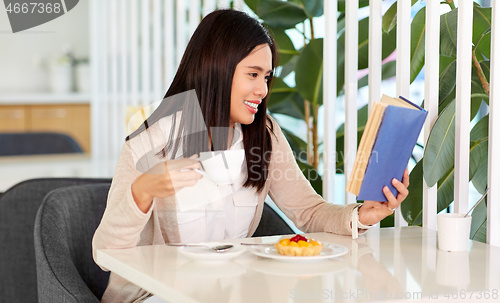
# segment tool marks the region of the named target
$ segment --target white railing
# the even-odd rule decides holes
[[[172,80],[189,38],[199,23],[203,15],[217,8],[217,1],[204,1],[205,5],[199,0],[192,0],[188,3],[184,0],[107,0],[103,1],[91,0],[90,8],[92,73],[92,81],[94,89],[92,100],[92,155],[96,174],[100,176],[111,176],[122,145],[127,134],[126,125],[127,108],[149,105],[161,100],[169,84]],[[229,7],[228,1],[219,1],[219,7]],[[235,1],[241,7],[242,1]]]
[[[230,0],[100,0],[91,0],[91,39],[92,75],[94,90],[92,101],[92,153],[96,170],[100,176],[111,176],[126,133],[125,109],[130,106],[144,106],[160,101],[173,77],[188,40],[202,17],[218,7],[229,7]],[[468,194],[470,85],[472,12],[472,0],[458,0],[458,6],[470,8],[459,11],[458,30],[456,126],[455,170],[455,211],[465,212],[469,205]],[[494,104],[499,97],[497,91],[500,67],[494,52],[500,50],[500,22],[495,22],[495,17],[499,15],[500,4],[492,0],[491,86],[490,103],[489,155],[488,242],[500,247],[500,182],[499,159],[492,156],[500,154],[500,106]],[[324,139],[324,196],[327,201],[334,202],[335,142],[336,61],[337,35],[337,0],[329,0],[325,2],[324,73],[325,134]],[[345,93],[346,97],[345,148],[345,171],[347,176],[352,169],[357,142],[357,113],[358,1],[346,1],[346,36]],[[429,113],[424,129],[425,142],[438,115],[439,48],[439,0],[426,0],[426,26],[434,30],[425,32],[425,108]],[[397,50],[397,95],[409,96],[410,74],[410,55],[411,1],[398,1]],[[370,0],[369,61],[369,104],[381,98],[381,36],[382,0]],[[424,183],[423,226],[432,229],[436,229],[437,187],[429,188]],[[396,214],[396,227],[406,224],[399,210]],[[244,0],[233,0],[233,7],[244,10]],[[355,199],[354,195],[346,194],[345,203],[353,203]]]
[[[455,212],[468,212],[469,203],[469,171],[470,93],[472,22],[472,0],[458,0],[458,7],[465,7],[459,13],[458,19],[456,121],[455,174]],[[489,109],[489,149],[488,186],[490,190],[488,201],[488,230],[487,239],[490,244],[500,246],[500,163],[494,156],[500,154],[500,137],[499,106],[495,107],[497,96],[495,90],[500,72],[500,63],[496,62],[495,51],[500,50],[500,22],[495,22],[495,18],[500,12],[499,4],[492,0],[492,34],[490,70],[491,77]],[[433,28],[425,32],[425,108],[429,113],[424,129],[424,142],[428,137],[431,129],[438,116],[439,69],[439,37],[440,15],[439,0],[427,0],[426,5],[426,28]],[[353,76],[351,70],[357,70],[357,48],[352,41],[358,41],[357,30],[357,1],[346,1],[346,72],[345,79],[346,113],[345,131],[346,137],[344,155],[352,156],[352,145],[356,143],[356,128],[357,122],[356,111],[351,108],[356,106],[356,94],[353,88],[357,87],[357,78]],[[397,95],[409,96],[410,74],[410,59],[411,1],[399,1],[397,5],[397,70],[396,75]],[[335,103],[335,90],[336,76],[330,56],[336,56],[334,50],[337,28],[332,25],[337,16],[336,1],[328,1],[325,5],[325,17],[328,23],[325,33],[324,49],[325,71],[324,77],[326,122],[335,116],[334,108],[330,103]],[[381,82],[380,51],[382,40],[380,34],[380,20],[382,13],[379,0],[370,0],[369,64],[369,105],[375,100],[380,99],[381,95],[379,88]],[[423,196],[423,226],[432,229],[436,229],[437,187],[428,188],[424,181]],[[335,171],[335,145],[332,141],[334,137],[327,131],[333,123],[325,123],[326,144],[324,154],[326,171]],[[333,201],[333,178],[329,175],[324,179],[325,199]],[[396,227],[406,225],[399,210],[395,218]],[[353,161],[344,161],[346,176],[352,169]],[[346,203],[352,202],[352,197],[346,196]]]

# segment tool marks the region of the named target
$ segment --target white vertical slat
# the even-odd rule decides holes
[[[120,140],[119,144],[121,145],[125,136],[127,135],[125,126],[126,124],[124,119],[125,115],[125,108],[129,102],[128,79],[129,74],[128,65],[129,60],[128,56],[129,52],[129,46],[127,37],[130,32],[130,28],[129,19],[127,15],[127,10],[129,6],[129,2],[127,0],[124,4],[120,5],[120,49],[121,63],[120,74],[121,72],[120,89],[119,107],[120,117],[119,121],[120,129]]]
[[[120,138],[120,134],[118,122],[119,111],[118,110],[118,83],[119,79],[118,72],[118,25],[117,18],[118,12],[116,0],[110,0],[110,27],[111,35],[110,44],[111,76],[111,99],[109,115],[111,126],[110,130],[111,132],[111,155],[112,159],[118,156],[120,151],[120,142],[122,142],[122,138]]]
[[[323,161],[324,165],[323,180],[323,198],[328,202],[335,203],[335,188],[334,184],[336,168],[336,150],[335,111],[337,84],[337,70],[336,66],[337,48],[337,0],[332,0],[324,3],[325,32],[324,41],[324,48],[323,52],[324,56],[323,95],[324,112],[325,118],[324,117]]]
[[[142,93],[141,96],[141,106],[147,106],[150,102],[150,83],[151,85],[150,76],[150,61],[151,63],[150,56],[150,12],[149,10],[150,0],[142,0],[141,3],[142,4],[141,9],[141,31],[142,29],[141,38],[141,69],[142,85],[141,89]]]
[[[500,50],[500,20],[496,20],[500,17],[500,3],[497,1],[492,1],[492,31],[491,35],[490,88],[489,114],[488,171],[488,184],[489,190],[487,214],[487,242],[491,245],[500,246],[500,172],[498,168],[500,167],[500,159],[498,156],[500,153],[500,104],[495,104],[500,102],[499,93],[496,89],[500,84],[500,58],[496,55]],[[498,256],[494,257],[498,260]]]
[[[174,30],[175,26],[174,13],[174,0],[166,0],[164,3],[164,12],[165,18],[164,31],[165,39],[164,52],[165,56],[164,60],[165,80],[166,88],[170,86],[174,76],[176,68],[175,51]]]
[[[182,58],[185,49],[186,41],[186,12],[185,7],[184,0],[177,0],[176,3],[176,61],[178,66]]]
[[[216,0],[203,0],[203,16],[205,16],[216,9]]]
[[[217,8],[220,9],[226,9],[230,7],[230,0],[218,0],[217,3]]]
[[[431,28],[432,30],[425,30],[425,78],[425,102],[424,106],[428,113],[427,119],[424,126],[424,146],[425,146],[431,130],[438,116],[439,90],[439,59],[440,21],[439,0],[428,0],[426,3],[426,28]],[[423,227],[436,230],[437,196],[437,185],[429,188],[424,180],[423,185]]]
[[[374,101],[379,101],[381,97],[380,88],[381,84],[382,48],[382,0],[370,0],[369,36],[369,73],[368,77],[369,91],[369,95],[368,112],[370,112]]]
[[[135,106],[139,106],[139,35],[138,30],[139,26],[138,15],[139,13],[137,0],[131,0],[131,4],[130,29],[130,39],[131,59],[130,57],[131,65],[131,100],[130,105]]]
[[[455,163],[454,186],[454,213],[467,213],[469,206],[469,157],[470,135],[470,114],[471,80],[472,32],[473,4],[473,0],[459,0],[458,20],[457,55],[456,103],[455,138]]]
[[[358,20],[357,15],[359,6],[358,1],[346,1],[345,46],[345,112],[346,110],[345,129],[344,170],[346,183],[351,173],[354,163],[357,146],[357,91],[358,87],[357,82],[358,58]],[[345,204],[356,203],[356,196],[346,191],[345,196]]]
[[[191,37],[194,32],[196,29],[200,21],[201,0],[190,0],[189,11],[189,36]]]
[[[233,7],[235,10],[244,11],[245,7],[245,3],[244,0],[233,0]],[[326,1],[328,2],[332,2],[337,0],[329,0],[331,1]],[[325,2],[325,8],[327,4]]]
[[[101,108],[102,99],[101,96],[102,82],[100,77],[102,69],[102,48],[100,30],[98,29],[102,28],[101,21],[102,9],[100,11],[99,0],[90,0],[90,12],[89,16],[90,34],[90,56],[93,60],[90,60],[91,70],[92,95],[91,100],[91,151],[93,167],[96,176],[102,176],[102,162],[103,160],[101,142],[102,127]]]
[[[398,96],[409,97],[410,73],[410,60],[411,16],[411,1],[397,1],[397,50],[396,73],[396,91]],[[408,225],[402,216],[400,207],[395,212],[395,225],[396,227]]]
[[[104,160],[103,174],[108,174],[112,169],[113,164],[110,163],[112,158],[110,155],[111,146],[110,145],[111,140],[110,135],[109,107],[110,104],[109,99],[109,60],[108,62],[109,54],[109,33],[108,35],[109,27],[109,15],[108,2],[105,2],[101,7],[103,12],[102,13],[103,18],[102,23],[102,32],[103,48],[102,52],[103,58],[102,65],[103,63],[102,78],[103,85],[102,96],[102,102],[98,105],[102,109],[101,114],[101,118],[103,121],[102,127],[107,131],[104,131],[101,137],[102,149],[103,147],[102,153]]]
[[[162,99],[163,95],[162,94],[162,63],[161,53],[162,55],[161,46],[161,30],[162,32],[161,23],[161,5],[160,0],[154,0],[153,3],[153,66],[152,64],[153,72],[153,102],[156,102]]]

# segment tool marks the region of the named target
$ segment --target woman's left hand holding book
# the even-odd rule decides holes
[[[407,188],[409,185],[409,173],[407,169],[406,169],[403,175],[402,183],[396,179],[393,179],[392,184],[398,191],[397,197],[394,196],[389,189],[385,186],[382,190],[388,201],[389,202],[385,202],[371,201],[365,200],[363,204],[359,209],[359,222],[365,225],[372,225],[377,223],[386,217],[392,214],[396,208],[398,208],[404,199],[408,196],[409,192]]]

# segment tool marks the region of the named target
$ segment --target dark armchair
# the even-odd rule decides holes
[[[28,180],[20,183],[7,190],[0,199],[0,287],[1,301],[14,303],[38,302],[35,254],[33,233],[36,214],[45,196],[52,190],[63,187],[93,183],[110,183],[111,179],[65,178],[45,178]]]
[[[100,222],[106,206],[107,197],[110,186],[109,184],[93,184],[63,188],[53,191],[47,195],[37,214],[34,230],[38,285],[38,302],[99,302],[106,288],[109,277],[109,272],[104,272],[94,262],[92,256],[92,237]]]

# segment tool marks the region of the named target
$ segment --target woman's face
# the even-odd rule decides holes
[[[230,121],[229,126],[234,128],[234,123],[247,124],[251,124],[254,120],[255,113],[260,110],[259,105],[268,93],[267,83],[270,77],[272,70],[272,55],[271,50],[268,44],[263,44],[255,47],[251,53],[237,64],[233,78],[231,94]]]

